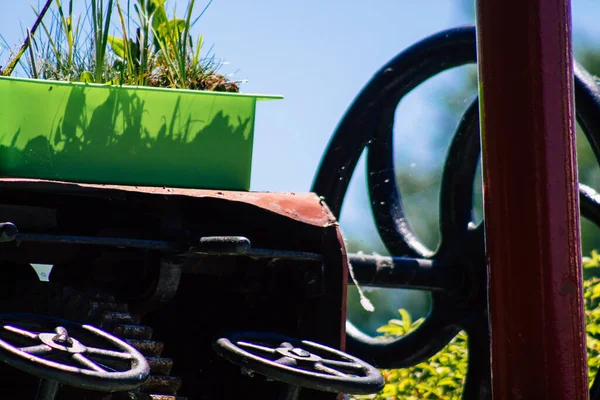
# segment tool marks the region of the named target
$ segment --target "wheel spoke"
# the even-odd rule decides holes
[[[275,354],[277,350],[268,347],[251,343],[245,342],[238,342],[237,344],[241,347],[261,351],[270,354]]]
[[[80,353],[75,353],[77,354],[73,354],[72,358],[80,364],[86,367],[91,370],[98,372],[107,372],[106,370]]]
[[[95,363],[96,364],[102,368],[110,372],[120,372],[120,371],[114,368],[110,367],[105,364],[101,363],[97,361],[94,361]]]
[[[302,345],[305,349],[313,354],[323,358],[334,356],[339,358],[343,358],[338,354],[332,354],[331,351],[324,346],[314,342],[304,340],[303,342],[302,340]]]
[[[360,371],[365,369],[362,365],[356,363],[343,361],[339,361],[327,359],[323,359],[322,358],[321,363],[327,366],[351,370],[358,370]]]
[[[351,376],[349,375],[341,372],[337,370],[324,365],[319,362],[314,364],[314,369],[319,371],[322,372],[332,375],[345,378],[349,378]]]
[[[27,353],[33,355],[38,355],[50,353],[53,349],[51,347],[45,344],[41,344],[39,345],[23,347],[19,348],[19,350]]]
[[[297,362],[293,358],[284,356],[274,361],[276,363],[280,365],[283,365],[293,367],[297,367]]]
[[[38,339],[38,335],[32,332],[19,328],[9,325],[4,325],[4,329],[13,333],[15,333],[28,338],[33,339]]]
[[[131,354],[123,352],[101,349],[93,347],[86,347],[86,353],[93,355],[102,356],[110,358],[114,358],[124,360],[129,360],[133,358]]]

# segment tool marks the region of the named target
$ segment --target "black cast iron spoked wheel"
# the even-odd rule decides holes
[[[473,189],[480,152],[478,99],[474,100],[464,113],[456,129],[444,164],[440,194],[440,242],[437,250],[428,249],[413,231],[406,215],[396,177],[394,149],[394,131],[396,107],[405,96],[422,83],[444,71],[476,62],[477,51],[475,26],[468,26],[447,30],[433,35],[404,50],[378,71],[357,97],[339,124],[330,142],[315,179],[312,191],[323,197],[334,214],[339,217],[351,177],[363,152],[367,155],[367,180],[372,212],[380,237],[391,255],[398,258],[432,262],[432,269],[416,280],[422,287],[428,275],[435,271],[451,273],[458,278],[453,283],[441,287],[434,281],[424,286],[431,287],[432,308],[424,322],[414,331],[400,338],[380,340],[361,331],[348,320],[347,325],[347,347],[349,351],[381,368],[402,368],[416,365],[437,353],[461,330],[465,330],[469,338],[469,365],[463,399],[491,399],[491,386],[487,300],[487,278],[483,225],[473,219]],[[574,83],[577,119],[596,157],[600,163],[600,85],[579,63],[574,63]],[[593,189],[580,184],[579,189],[582,216],[600,227],[600,195]],[[591,398],[600,400],[600,378],[596,378],[591,390]],[[420,289],[408,280],[399,288]]]
[[[361,360],[338,350],[310,341],[296,339],[281,335],[270,333],[248,333],[236,333],[215,341],[214,348],[217,353],[231,362],[242,367],[273,379],[296,386],[331,392],[355,394],[366,394],[375,393],[381,390],[384,384],[383,377],[377,369]]]
[[[0,360],[18,369],[48,381],[79,388],[105,392],[124,391],[135,389],[144,383],[149,374],[149,364],[143,355],[123,341],[101,330],[90,325],[81,324],[44,315],[7,313],[0,315]]]

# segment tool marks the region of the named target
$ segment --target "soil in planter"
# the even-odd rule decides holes
[[[229,81],[225,76],[217,73],[211,73],[207,75],[198,75],[193,81],[190,77],[186,83],[186,89],[197,90],[202,90],[222,92],[232,92],[236,93],[239,92],[239,87],[237,83],[233,81]],[[167,76],[167,72],[160,68],[147,79],[147,85],[153,87],[159,87],[170,88],[172,85]]]

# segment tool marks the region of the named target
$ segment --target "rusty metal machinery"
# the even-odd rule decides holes
[[[343,360],[328,378],[305,372],[305,364],[290,372],[294,385],[258,368],[253,372],[238,366],[212,347],[228,335],[254,332],[299,337],[335,352],[335,357],[343,355],[347,261],[339,228],[325,204],[314,194],[245,193],[105,186],[29,180],[0,180],[0,219],[7,222],[0,225],[0,263],[8,274],[1,284],[0,312],[51,316],[97,327],[108,337],[113,336],[144,356],[149,365],[149,376],[136,388],[114,387],[115,393],[106,393],[111,381],[91,387],[67,385],[59,377],[53,380],[64,384],[57,390],[55,399],[85,398],[94,399],[228,399],[249,393],[258,398],[337,398],[336,392],[374,392],[383,386],[383,379],[375,369],[345,368]],[[7,382],[19,382],[19,389],[2,389],[7,398],[41,398],[37,390],[38,377],[56,376],[56,370],[31,375],[2,364],[0,374],[0,387],[10,387]],[[49,282],[39,282],[30,271],[30,263],[52,264]],[[32,333],[51,335],[60,325]],[[105,361],[92,359],[100,368],[110,371]],[[337,383],[333,387],[317,383],[319,379]],[[295,351],[316,351],[300,344]]]
[[[0,362],[0,383],[3,398],[110,399],[231,399],[246,395],[267,399],[336,399],[336,392],[372,393],[383,385],[380,374],[357,356],[379,368],[398,368],[417,364],[439,351],[462,329],[469,335],[469,365],[463,399],[491,399],[491,376],[486,261],[483,223],[475,224],[472,216],[473,184],[480,153],[478,100],[469,106],[456,128],[443,171],[440,198],[440,245],[435,251],[426,248],[413,232],[406,217],[395,176],[393,146],[393,120],[398,102],[419,84],[448,69],[477,61],[475,27],[463,27],[438,33],[410,47],[384,66],[361,92],[334,134],[314,182],[313,193],[246,193],[96,185],[30,180],[0,180],[0,265],[4,274],[0,286],[0,314],[45,315],[96,327],[143,355],[149,366],[148,377],[140,384],[114,392],[64,385],[57,390],[60,377],[47,371],[36,376]],[[363,285],[426,290],[432,292],[432,309],[423,323],[411,334],[395,340],[372,339],[346,320],[346,289],[349,260],[357,281]],[[362,152],[367,151],[368,186],[376,227],[392,257],[347,255],[337,222],[348,185]],[[575,64],[576,115],[598,159],[600,152],[600,89],[593,77]],[[582,215],[600,226],[600,196],[592,189],[579,184]],[[70,329],[58,324],[31,333],[35,340],[50,340],[62,349],[71,337]],[[31,263],[52,264],[50,282],[40,282],[30,267]],[[600,399],[600,378],[591,387],[592,399]],[[93,349],[103,347],[82,342]]]

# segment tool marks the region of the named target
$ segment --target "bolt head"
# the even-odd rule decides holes
[[[290,351],[293,353],[293,354],[299,357],[310,357],[311,355],[312,354],[300,348],[295,348]]]

